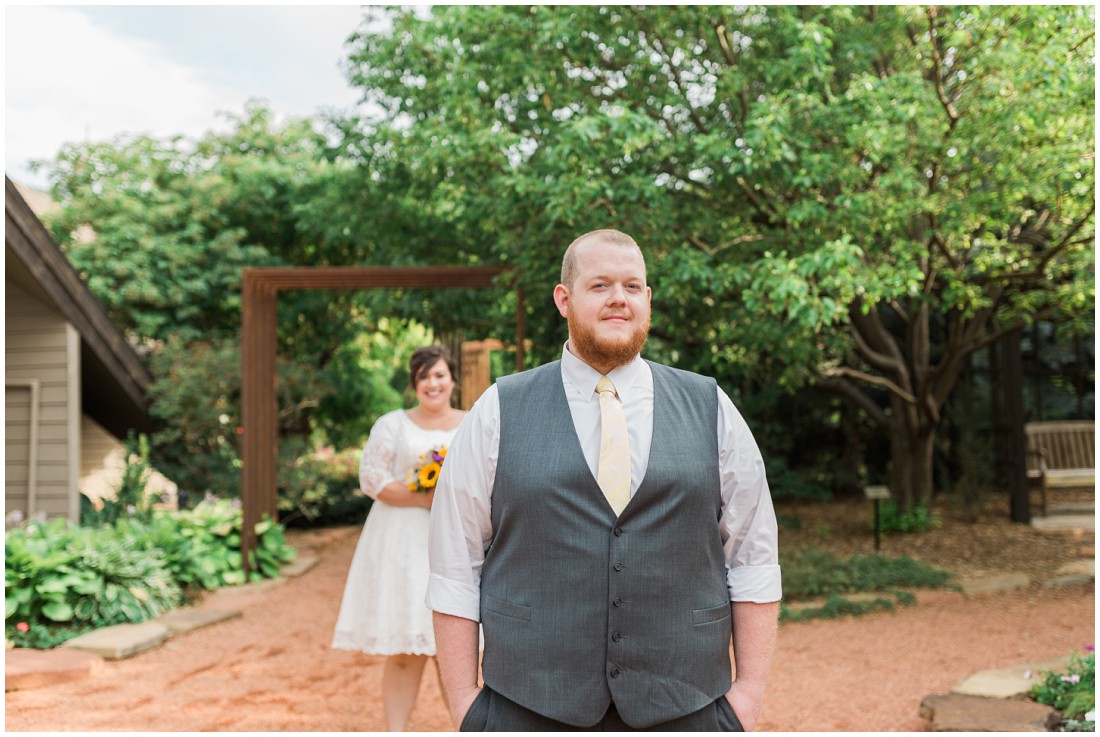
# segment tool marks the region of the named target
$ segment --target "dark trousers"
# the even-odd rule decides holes
[[[603,718],[593,727],[578,727],[547,718],[500,695],[486,686],[471,706],[459,729],[464,732],[487,731],[605,731],[609,732],[628,731],[680,731],[740,732],[744,729],[723,694],[714,703],[688,715],[663,723],[644,728],[632,728],[622,720],[613,703]]]

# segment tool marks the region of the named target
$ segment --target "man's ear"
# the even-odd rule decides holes
[[[569,292],[565,286],[561,284],[559,284],[555,287],[553,295],[554,301],[562,317],[567,317],[568,312],[567,307],[569,299]]]

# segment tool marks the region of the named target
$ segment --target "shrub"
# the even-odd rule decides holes
[[[1055,674],[1048,670],[1042,672],[1043,679],[1032,687],[1030,694],[1032,698],[1039,702],[1053,707],[1062,713],[1068,727],[1067,731],[1095,731],[1095,720],[1086,720],[1086,714],[1095,710],[1095,654],[1091,650],[1085,654],[1073,653],[1070,657],[1069,666],[1065,674]]]
[[[796,621],[814,618],[834,618],[847,615],[858,615],[881,610],[893,610],[896,603],[908,606],[916,603],[915,597],[902,588],[915,587],[942,587],[950,585],[950,573],[906,557],[891,558],[875,555],[855,556],[843,562],[831,553],[815,548],[809,548],[781,555],[785,602],[824,598],[822,606],[795,610],[784,603],[781,607],[781,620]],[[885,595],[867,600],[846,599],[844,595],[865,592],[881,593]]]
[[[360,493],[358,475],[360,450],[347,451],[328,456],[319,455],[304,443],[298,443],[299,449],[294,460],[280,465],[278,476],[278,503],[280,520],[288,526],[319,526],[329,524],[362,524],[371,505],[370,498]]]
[[[879,514],[880,524],[880,530],[885,533],[894,532],[904,533],[923,532],[941,527],[942,522],[941,518],[924,506],[917,506],[907,512],[899,512],[894,500],[887,500],[881,507]],[[874,519],[873,514],[868,524],[868,529],[874,529]]]
[[[27,522],[23,527],[8,531],[5,537],[6,636],[18,646],[48,648],[88,630],[111,624],[146,621],[181,603],[186,587],[214,588],[246,582],[241,563],[241,510],[225,499],[212,503],[205,502],[188,512],[156,513],[150,519],[122,518],[113,525],[79,527],[63,519]],[[256,525],[257,545],[250,558],[253,579],[279,576],[280,565],[294,558],[294,550],[287,545],[282,527],[267,518]]]
[[[136,549],[124,535],[119,535],[112,527],[80,528],[63,519],[46,522],[31,520],[23,528],[7,532],[5,543],[6,620],[9,639],[31,646],[49,646],[87,630],[116,623],[145,621],[176,605],[180,599],[180,589],[167,570],[159,553]]]
[[[875,555],[855,556],[843,562],[833,554],[816,548],[808,548],[781,555],[784,594],[786,599],[797,600],[840,594],[872,591],[888,591],[901,587],[941,587],[949,585],[951,574],[905,556],[893,558]]]
[[[87,498],[82,495],[82,504],[81,518],[82,524],[89,525],[105,524],[112,525],[121,519],[136,517],[148,519],[152,516],[154,500],[146,490],[148,479],[153,469],[149,461],[150,447],[148,437],[143,434],[135,435],[131,430],[125,444],[126,461],[115,497],[103,499],[101,508],[97,509],[89,504],[83,503]]]

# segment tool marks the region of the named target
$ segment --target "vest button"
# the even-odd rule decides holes
[[[613,532],[616,537],[620,536],[624,533],[621,527],[615,527]]]
[[[620,670],[616,667],[610,671],[610,675],[612,678],[616,678],[620,675]]]
[[[612,640],[615,642],[619,642],[621,639],[621,634],[617,632],[615,632],[612,636]]]
[[[623,570],[623,564],[620,562],[616,562],[614,565],[614,570],[619,571]]]
[[[617,598],[612,602],[615,607],[619,607],[622,606],[622,602],[621,598]]]

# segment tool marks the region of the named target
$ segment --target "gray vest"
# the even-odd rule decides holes
[[[719,521],[721,503],[718,469],[716,384],[712,379],[651,363],[654,387],[653,439],[645,479],[617,520],[585,461],[570,415],[558,361],[498,381],[501,420],[499,456],[490,510],[494,533],[482,568],[480,609],[484,636],[483,679],[494,691],[544,716],[576,726],[591,726],[601,719],[612,700],[625,722],[634,727],[650,726],[691,713],[714,701],[730,687],[731,615]]]

